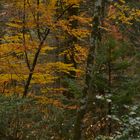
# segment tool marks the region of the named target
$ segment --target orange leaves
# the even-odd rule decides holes
[[[122,38],[122,34],[119,29],[116,25],[111,25],[111,24],[106,22],[105,25],[107,29],[110,29],[108,30],[107,30],[109,34],[115,38],[117,40],[121,40]]]

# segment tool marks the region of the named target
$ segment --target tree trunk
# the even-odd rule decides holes
[[[87,110],[90,110],[91,106],[93,106],[93,101],[96,95],[95,94],[94,76],[95,68],[95,58],[96,56],[95,51],[96,49],[100,44],[102,36],[100,26],[102,25],[102,21],[104,16],[104,12],[103,12],[105,8],[104,5],[105,5],[105,1],[103,0],[94,0],[96,1],[91,1],[92,3],[92,7],[94,7],[93,11],[92,9],[93,14],[92,29],[90,45],[89,52],[87,60],[86,73],[85,86],[83,92],[83,98],[81,102],[81,106],[77,113],[77,116],[75,124],[74,135],[74,140],[81,140],[82,125],[82,121],[84,117],[85,113],[86,115]]]

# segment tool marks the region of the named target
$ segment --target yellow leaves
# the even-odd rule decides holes
[[[41,64],[37,65],[36,69],[35,69],[32,81],[32,85],[34,83],[44,84],[53,83],[55,79],[56,80],[58,78],[60,77],[54,76],[56,72],[57,73],[63,73],[70,74],[70,71],[74,71],[78,73],[81,73],[81,70],[75,69],[72,64],[67,64],[60,62],[55,62],[53,63],[43,64],[43,65]]]
[[[22,38],[22,34],[16,34],[18,35],[10,36],[6,35],[2,38],[3,44],[0,45],[0,55],[2,56],[6,54],[11,54],[11,57],[13,53],[13,56],[15,56],[14,53],[16,54],[17,53],[23,53],[23,49],[24,50],[22,43],[21,45]]]
[[[55,63],[50,63],[48,64],[48,68],[51,69],[56,72],[63,72],[69,74],[69,71],[75,71],[75,69],[74,69],[72,64],[66,64],[61,62],[57,62]]]
[[[89,30],[80,28],[78,29],[72,28],[68,26],[64,25],[63,27],[62,25],[63,32],[64,30],[66,34],[69,35],[73,36],[80,40],[83,38],[87,37],[89,34]],[[65,38],[60,36],[58,36],[62,38],[61,39],[63,38],[64,40]]]
[[[32,18],[32,16],[29,20],[28,18],[28,22],[26,24],[26,28],[33,29],[37,27],[36,23],[34,21]]]
[[[90,36],[90,34],[89,30],[85,29],[72,29],[71,32],[68,33],[74,36],[79,39],[81,39],[87,37],[89,34]]]
[[[53,76],[49,74],[39,73],[34,73],[32,81],[32,84],[36,83],[43,84],[53,83],[56,78],[56,77]]]
[[[7,23],[7,25],[13,28],[17,28],[21,29],[23,26],[19,24],[15,23],[14,23],[10,22],[12,23]]]
[[[57,0],[52,0],[50,1],[49,2],[49,3],[47,7],[48,10],[52,10],[51,11],[56,9]]]
[[[42,53],[47,53],[45,52],[53,50],[57,47],[51,47],[47,45],[46,45],[42,47],[41,52]]]
[[[74,15],[70,17],[69,21],[75,21],[75,19],[78,23],[83,24],[88,24],[86,25],[90,24],[91,20],[92,22],[92,18],[88,18],[83,16],[78,16]]]
[[[125,0],[120,0],[118,1],[124,4],[126,3]]]
[[[3,39],[3,41],[8,42],[13,42],[14,43],[22,41],[21,40],[22,35],[20,34],[15,35],[11,36],[7,35],[8,36],[5,35]]]
[[[132,25],[133,23],[133,21],[139,21],[140,15],[140,10],[138,9],[132,8],[128,5],[126,4],[125,0],[120,0],[121,4],[120,5],[117,1],[114,5],[115,6],[110,6],[110,11],[108,17],[108,19],[114,20],[118,20],[115,22],[118,23],[118,21],[124,24],[128,25]]]
[[[78,45],[80,44],[73,44],[74,46],[73,45],[74,49],[73,50],[69,49],[68,49],[64,51],[59,54],[61,56],[67,55],[67,59],[68,57],[70,60],[70,56],[73,56],[74,53],[74,60],[75,60],[77,64],[83,63],[86,59],[88,53],[88,49],[84,46],[85,47]]]
[[[54,70],[52,71],[59,73],[57,72],[63,73],[70,74],[71,70],[72,71],[76,72],[76,76],[81,75],[83,71],[79,69],[75,69],[73,66],[73,64],[66,64],[61,62],[57,62],[55,63],[51,63],[47,66],[49,67],[50,65],[50,69]]]
[[[80,28],[72,28],[71,26],[71,22],[70,24],[71,20],[72,20],[77,17],[75,16],[73,17],[68,21],[69,20],[60,20],[57,24],[58,27],[60,28],[61,27],[63,31],[64,31],[68,34],[73,36],[80,40],[83,38],[85,38],[89,36],[90,35],[90,31],[87,29],[79,27]],[[79,17],[79,20],[83,20],[80,22],[86,23],[88,23],[90,19],[88,20],[86,21],[88,22],[84,21],[87,19],[85,19],[81,17]]]
[[[69,29],[70,24],[69,21],[65,20],[60,20],[58,21],[56,27],[57,25],[60,29],[60,26],[64,31],[68,31]]]
[[[17,53],[18,54],[18,53],[22,53],[21,47],[22,47],[21,44],[18,43],[7,43],[7,44],[2,44],[2,45],[0,45],[0,56],[3,56],[3,55],[9,54],[10,56],[14,56],[15,57],[15,55],[13,55]],[[10,54],[11,54],[11,55]]]
[[[44,4],[43,2],[39,4],[38,9],[37,7],[36,12],[39,12],[40,16],[39,21],[37,22],[39,22],[41,26],[46,26],[47,25],[51,27],[53,26],[54,22],[54,18],[53,18],[56,13],[56,6],[57,0],[50,0],[52,1],[48,1],[47,4]]]
[[[22,77],[23,75],[22,75],[19,73],[14,72],[16,73],[12,72],[14,73],[10,73],[10,70],[9,72],[2,74],[0,74],[0,79],[1,83],[3,81],[8,81],[12,79],[15,80],[20,81],[25,79],[26,78],[27,78],[28,75],[24,75],[24,76],[24,78]]]
[[[27,63],[29,62],[30,67],[32,68],[35,58],[37,50],[40,46],[42,38],[44,38],[46,29],[47,28],[51,29],[56,28],[54,30],[58,31],[58,28],[55,27],[60,26],[64,32],[62,35],[64,40],[66,34],[74,36],[80,39],[87,36],[88,31],[82,28],[74,29],[71,25],[71,20],[77,20],[81,24],[87,24],[89,20],[81,16],[72,16],[69,20],[65,19],[66,20],[61,20],[57,23],[55,22],[57,18],[63,11],[57,5],[58,0],[54,0],[44,1],[40,0],[40,3],[38,4],[33,0],[26,1],[25,8],[26,9],[24,12],[24,5],[23,1],[17,0],[12,2],[10,9],[12,13],[8,23],[7,24],[9,30],[6,35],[2,38],[2,43],[4,43],[0,45],[0,55],[7,57],[0,61],[1,69],[0,69],[4,75],[0,75],[1,82],[10,80],[12,75],[12,79],[17,80],[21,84],[22,82],[22,88],[24,88],[24,83],[28,77],[30,72],[30,68],[28,68]],[[33,72],[33,78],[31,83],[31,87],[34,84],[39,84],[42,86],[53,83],[55,79],[57,79],[56,73],[63,73],[70,74],[70,71],[80,72],[80,70],[75,69],[72,64],[65,64],[61,62],[51,63],[46,63],[47,55],[47,51],[51,51],[57,47],[51,47],[45,44],[47,41],[45,40],[43,46],[42,44],[41,49],[35,69]],[[64,8],[68,7],[73,4],[77,6],[81,0],[64,0]],[[23,25],[23,17],[25,13],[25,22]],[[40,35],[40,39],[37,35],[39,29]],[[23,36],[23,29],[25,26],[25,33]],[[54,37],[51,33],[51,39]],[[14,88],[12,86],[11,90],[12,92]],[[50,39],[48,39],[49,44],[50,43]],[[67,12],[63,13],[67,15]],[[21,92],[21,89],[17,90]],[[59,11],[59,13],[55,13]],[[77,48],[78,51],[78,47]]]
[[[140,10],[138,9],[132,9],[131,16],[132,18],[133,16],[133,19],[139,22],[140,22]]]
[[[66,3],[66,5],[72,5],[73,4],[77,5],[82,1],[80,0],[63,0],[64,3]]]
[[[18,91],[20,90],[20,92],[22,88],[18,85],[18,86],[15,90],[15,87],[12,87],[16,85],[15,81],[16,82],[19,82],[21,80],[18,75],[14,74],[0,74],[0,91],[1,93],[3,89],[5,89],[5,93],[10,93],[8,92],[13,93],[11,92],[15,93],[13,92]]]
[[[85,47],[78,45],[80,44],[75,44],[75,49],[77,53],[75,55],[76,59],[75,57],[77,63],[83,63],[86,59],[88,53],[88,49]]]

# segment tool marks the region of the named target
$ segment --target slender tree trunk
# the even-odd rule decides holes
[[[109,94],[111,94],[111,87],[112,75],[111,62],[111,52],[112,54],[111,50],[111,46],[109,46],[108,51],[108,84],[109,90]],[[108,125],[108,134],[110,137],[112,130],[111,117],[110,119],[109,117],[109,119],[108,122],[109,120]],[[111,109],[112,105],[110,100],[108,103],[108,115],[111,116]]]
[[[40,54],[40,52],[43,46],[44,45],[48,35],[49,35],[50,31],[50,30],[47,26],[44,30],[44,32],[40,31],[40,26],[39,19],[40,21],[39,14],[37,11],[37,20],[36,24],[37,28],[37,32],[39,41],[39,44],[33,60],[33,62],[30,67],[30,64],[29,67],[28,66],[30,72],[28,76],[27,80],[25,84],[23,95],[23,97],[26,97],[28,93],[28,91],[32,78],[34,72],[38,59],[38,58]],[[72,8],[74,4],[73,4],[69,6],[65,9],[63,11],[56,19],[55,23],[54,24],[58,22],[56,21],[60,21],[59,20],[65,13],[67,11]],[[37,6],[39,9],[40,2],[41,1],[37,0]],[[26,1],[24,0],[24,14],[25,14],[25,9]],[[27,64],[29,61],[28,62],[28,57],[26,57],[27,61],[26,60]],[[23,21],[25,17],[25,15],[23,17]]]
[[[41,41],[37,50],[36,54],[35,54],[31,69],[29,74],[27,80],[24,90],[23,97],[27,97],[25,96],[27,95],[30,84],[33,74],[34,70],[36,66],[39,55],[43,45],[44,45],[46,39],[50,31],[50,29],[46,29],[46,31],[44,35],[44,37]]]
[[[77,116],[75,124],[74,135],[74,140],[81,140],[82,125],[82,121],[87,110],[90,110],[91,106],[93,106],[93,101],[96,95],[95,94],[94,76],[95,68],[95,52],[96,48],[100,45],[102,34],[101,36],[101,31],[100,26],[102,25],[102,21],[104,16],[103,13],[104,5],[105,1],[103,0],[94,0],[96,1],[91,1],[92,5],[94,8],[92,12],[93,17],[92,26],[93,24],[92,28],[91,39],[90,45],[89,52],[87,60],[86,77],[85,82],[85,86],[83,92],[83,98],[81,102],[81,106],[77,113]]]

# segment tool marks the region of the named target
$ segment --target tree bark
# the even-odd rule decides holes
[[[96,95],[95,94],[94,74],[95,70],[95,59],[96,55],[95,51],[96,49],[100,44],[102,36],[100,27],[102,24],[103,19],[104,15],[103,8],[105,11],[104,3],[105,5],[105,1],[103,0],[94,0],[96,1],[91,1],[93,9],[92,11],[93,13],[92,29],[90,45],[89,50],[87,61],[86,71],[85,86],[83,92],[83,97],[81,103],[80,108],[77,113],[77,117],[76,119],[74,132],[74,136],[73,140],[81,140],[82,126],[82,121],[84,117],[85,113],[86,115],[87,110],[90,110],[91,106],[93,106],[93,101]]]

